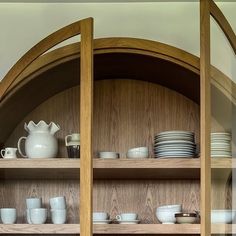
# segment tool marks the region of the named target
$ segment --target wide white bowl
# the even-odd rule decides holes
[[[99,158],[110,159],[115,159],[119,158],[119,153],[115,152],[105,151],[101,151],[103,152],[99,152],[98,155]]]
[[[211,213],[211,223],[230,223],[235,219],[236,211],[236,210],[212,210]]]
[[[127,154],[127,158],[148,158],[148,152],[134,151],[128,151]]]
[[[148,147],[135,147],[137,148],[132,148],[127,151],[130,152],[137,152],[135,151],[142,152],[147,152],[148,154]]]
[[[161,206],[156,209],[156,216],[159,221],[163,224],[174,224],[176,221],[175,214],[178,213],[182,212],[182,205],[180,204],[176,204],[178,205],[167,205]]]
[[[179,212],[183,211],[182,210],[182,205],[180,204],[176,204],[174,205],[165,205],[158,207],[156,211],[170,211],[168,210],[172,211],[171,210]]]
[[[107,220],[109,218],[109,214],[106,212],[93,212],[93,219],[94,221],[103,220]]]

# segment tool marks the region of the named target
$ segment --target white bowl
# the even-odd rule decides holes
[[[130,152],[134,152],[132,151],[137,152],[147,152],[148,154],[148,147],[135,147],[137,148],[132,148],[127,151]]]
[[[179,213],[173,210],[169,210],[171,211],[156,211],[156,216],[159,221],[163,224],[174,224],[176,222],[175,213]]]
[[[156,211],[169,211],[173,210],[179,212],[183,211],[182,210],[182,205],[180,204],[176,204],[174,205],[165,205],[158,207]]]
[[[236,211],[236,210],[212,210],[211,213],[211,223],[230,223],[235,219]]]
[[[128,151],[127,154],[127,158],[148,158],[148,152],[134,151]]]
[[[103,152],[99,152],[98,155],[99,158],[110,159],[114,159],[119,158],[119,153],[116,152],[104,151]]]
[[[182,213],[178,214],[179,213],[175,214],[176,219],[177,223],[182,224],[192,224],[196,222],[197,218],[197,213]]]

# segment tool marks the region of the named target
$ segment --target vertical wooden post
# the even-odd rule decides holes
[[[210,78],[210,15],[209,0],[200,0],[200,84],[200,94],[201,99],[200,104],[200,110],[201,114],[200,121],[201,133],[200,137],[201,157],[201,181],[200,179],[201,187],[201,236],[207,236],[211,235],[210,213],[211,211],[211,169],[210,146],[211,118],[211,111]]]
[[[81,137],[80,166],[80,236],[92,236],[92,205],[93,197],[92,199],[93,179],[92,152],[92,125],[93,119],[92,115],[93,107],[93,21],[92,17],[82,21],[81,24],[81,54],[80,58],[81,60],[80,91],[80,133]]]

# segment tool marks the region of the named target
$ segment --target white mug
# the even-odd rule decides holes
[[[17,216],[16,209],[14,208],[1,208],[0,213],[1,211],[1,219],[4,225],[5,224],[14,224],[16,221]]]
[[[47,218],[47,209],[45,208],[32,208],[27,210],[29,210],[29,219],[32,224],[44,224],[46,222]]]
[[[1,155],[2,157],[7,159],[7,158],[9,159],[18,157],[16,155],[17,148],[8,147],[6,148],[1,150]]]
[[[32,224],[31,220],[30,219],[30,213],[29,209],[36,208],[41,208],[42,206],[42,198],[27,198],[26,201],[26,208],[27,206],[26,213],[26,217],[28,224]]]
[[[66,209],[66,200],[64,196],[60,196],[58,197],[50,198],[50,201],[49,199],[51,209]]]
[[[80,145],[80,134],[78,133],[72,133],[71,135],[67,135],[65,138],[65,144],[66,146],[75,145]]]
[[[109,218],[109,214],[106,212],[93,212],[93,221],[103,220],[107,220]]]
[[[121,214],[116,216],[116,219],[119,221],[130,221],[137,220],[138,216],[138,214],[134,213],[123,213]]]
[[[51,211],[51,215],[52,223],[55,224],[64,224],[66,221],[66,209],[52,209]]]

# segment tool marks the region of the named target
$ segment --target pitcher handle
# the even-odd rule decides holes
[[[6,151],[4,150],[6,149],[2,149],[1,151],[1,155],[4,159],[5,152],[4,154],[2,153]]]
[[[65,143],[67,147],[68,145],[68,138],[73,136],[71,135],[67,135],[65,138]]]
[[[26,137],[21,137],[18,141],[17,147],[18,145],[18,150],[21,156],[27,158],[27,156],[26,154],[25,156],[21,150],[20,145],[21,147],[21,142],[24,138],[26,141]]]

